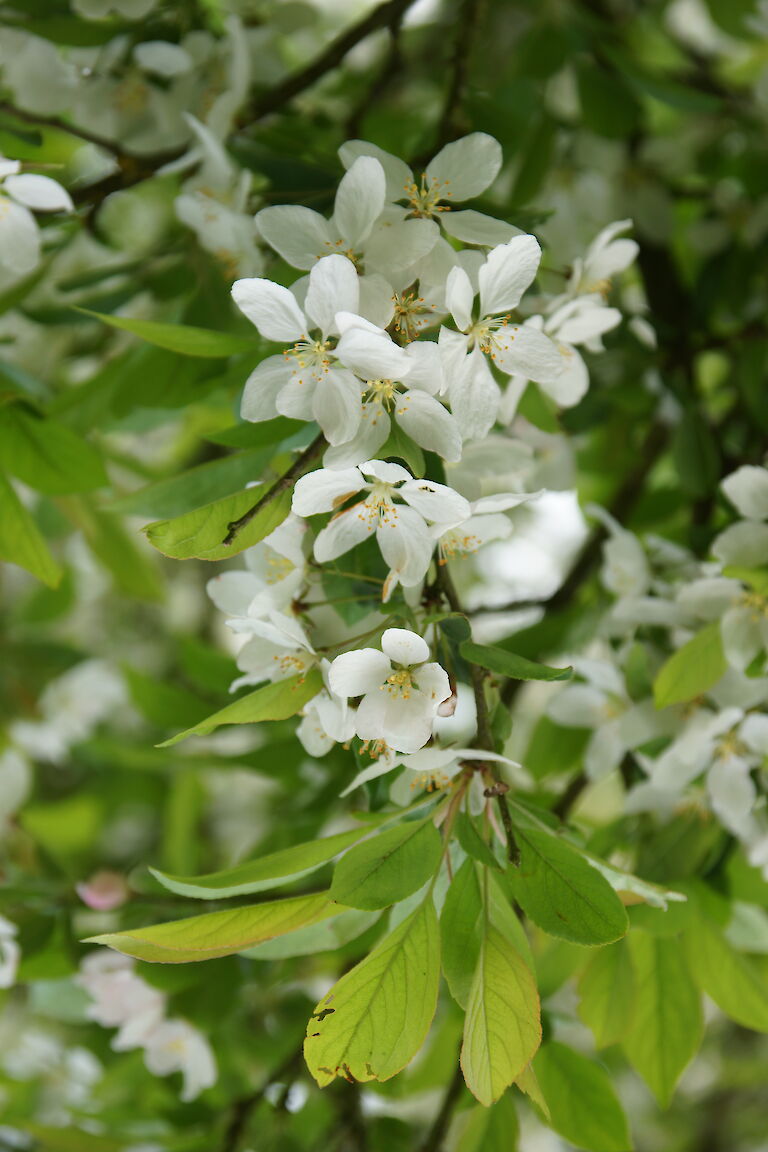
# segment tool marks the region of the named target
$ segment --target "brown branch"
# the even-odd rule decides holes
[[[480,22],[479,13],[481,0],[462,0],[457,15],[450,66],[450,78],[437,130],[436,146],[439,148],[453,139],[461,131],[460,116],[468,81],[474,37]]]
[[[389,24],[389,48],[385,55],[378,73],[362,97],[353,108],[346,122],[345,139],[353,139],[358,137],[363,119],[367,113],[386,93],[403,70],[403,59],[400,41],[401,26],[405,11],[397,12]]]
[[[303,1037],[301,1044],[290,1053],[274,1072],[270,1073],[261,1086],[253,1092],[235,1100],[231,1106],[231,1115],[225,1131],[220,1152],[238,1152],[248,1123],[253,1113],[264,1098],[269,1087],[292,1073],[301,1060],[303,1053]]]
[[[241,516],[227,525],[227,533],[222,542],[225,545],[230,545],[235,539],[237,535],[261,510],[267,506],[284,491],[290,488],[294,482],[307,471],[308,467],[321,453],[326,443],[324,435],[320,432],[284,475]]]
[[[273,112],[280,110],[297,95],[317,82],[322,76],[336,68],[354,47],[373,32],[386,27],[405,13],[415,0],[387,0],[371,11],[367,16],[338,36],[328,46],[314,61],[256,99],[242,119],[244,124],[260,119]]]

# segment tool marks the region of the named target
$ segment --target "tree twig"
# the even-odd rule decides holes
[[[454,138],[460,131],[460,114],[466,91],[475,33],[479,24],[479,12],[481,0],[462,0],[457,15],[450,66],[450,78],[437,130],[436,146],[439,148]]]
[[[269,1087],[291,1073],[300,1062],[303,1052],[303,1038],[302,1043],[290,1053],[278,1068],[268,1076],[261,1086],[253,1092],[235,1100],[231,1107],[231,1114],[224,1135],[220,1152],[238,1152],[247,1125],[254,1111],[264,1098]]]
[[[262,495],[244,514],[227,525],[227,533],[222,542],[225,546],[233,543],[237,535],[261,510],[267,506],[284,491],[291,487],[295,480],[299,478],[322,452],[326,442],[323,434],[319,433],[283,476],[278,479],[267,492]]]
[[[305,67],[260,96],[253,102],[242,120],[244,124],[260,119],[273,112],[280,110],[297,95],[317,82],[322,76],[336,68],[354,47],[373,32],[386,27],[406,12],[415,0],[386,0],[362,19],[334,39],[323,52]]]

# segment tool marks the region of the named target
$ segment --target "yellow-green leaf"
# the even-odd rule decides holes
[[[759,1032],[768,1032],[768,980],[753,958],[734,949],[719,929],[702,913],[698,913],[684,934],[685,951],[695,980],[724,1013],[743,1026]]]
[[[253,352],[259,348],[258,339],[191,326],[178,325],[120,317],[101,313],[82,308],[76,310],[117,329],[129,332],[158,347],[187,356],[207,358],[219,358],[238,353]]]
[[[533,974],[515,948],[496,928],[486,922],[477,966],[467,1005],[461,1060],[461,1064],[467,1086],[480,1103],[487,1106],[495,1102],[523,1071],[538,1048],[541,1038],[539,997]]]
[[[701,630],[690,640],[669,657],[659,671],[653,686],[655,706],[659,709],[691,700],[713,687],[721,678],[727,669],[719,622],[714,622]]]
[[[193,726],[161,743],[157,747],[170,747],[193,735],[206,735],[222,725],[254,723],[287,719],[294,715],[323,688],[321,673],[316,669],[312,669],[305,676],[299,675],[283,680],[268,684],[241,698]]]
[[[534,1062],[537,1078],[548,1107],[552,1127],[570,1142],[591,1152],[630,1152],[632,1145],[625,1114],[606,1070],[594,1060],[559,1043],[549,1042],[540,1049]]]
[[[348,906],[369,910],[386,907],[403,899],[419,889],[435,871],[441,860],[442,842],[431,818],[418,821],[410,821],[375,835],[348,852],[337,865],[330,891],[333,899]]]
[[[322,1088],[338,1076],[359,1081],[388,1080],[408,1064],[424,1042],[436,1008],[440,969],[439,927],[431,895],[363,960],[343,976],[317,1005],[308,1025],[304,1053],[310,1072]]]
[[[162,924],[91,937],[86,942],[105,945],[117,951],[144,961],[164,963],[182,963],[212,959],[239,952],[262,942],[339,914],[344,908],[329,901],[327,893],[317,893],[207,914]]]
[[[211,561],[218,561],[235,555],[263,539],[282,523],[290,511],[291,501],[291,490],[283,491],[269,501],[237,534],[231,544],[223,545],[230,523],[239,519],[260,499],[260,489],[245,489],[172,519],[153,522],[144,528],[148,541],[159,551],[172,559],[185,559],[196,558]]]

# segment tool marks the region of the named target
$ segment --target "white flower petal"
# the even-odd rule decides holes
[[[475,295],[469,277],[463,268],[457,266],[452,269],[447,278],[445,298],[447,306],[452,315],[457,327],[462,331],[469,329],[472,321],[472,311]]]
[[[386,278],[392,277],[426,257],[432,250],[440,237],[439,228],[433,221],[426,219],[406,219],[398,221],[383,220],[376,224],[365,246],[365,263],[367,272],[378,272]]]
[[[343,444],[354,436],[360,424],[362,409],[361,391],[359,382],[353,374],[347,371],[332,369],[325,373],[315,388],[313,403],[313,415],[323,432],[329,444],[336,445]]]
[[[451,409],[465,440],[479,440],[485,437],[496,421],[501,395],[499,387],[488,368],[482,355],[476,349],[464,362],[459,373],[454,374],[449,390]]]
[[[472,514],[469,502],[452,488],[427,479],[410,479],[402,485],[398,494],[427,521],[446,524],[455,523],[468,518]]]
[[[290,369],[282,356],[272,356],[261,362],[247,378],[243,393],[240,412],[243,419],[252,422],[258,422],[274,418],[277,414],[276,399],[280,391],[290,380]]]
[[[397,345],[385,334],[380,335],[357,327],[349,327],[344,332],[334,353],[343,364],[365,380],[384,379],[400,380],[407,375],[409,363],[404,350]]]
[[[763,648],[762,637],[759,629],[755,627],[755,620],[749,606],[737,604],[725,611],[721,623],[721,630],[724,652],[728,663],[739,671],[744,671]]]
[[[515,237],[507,243],[492,249],[479,272],[479,283],[481,311],[483,315],[493,315],[506,312],[517,307],[523,294],[535,278],[541,258],[541,249],[535,236],[525,234]]]
[[[261,591],[261,584],[250,571],[229,571],[209,580],[206,586],[206,592],[217,608],[229,616],[245,616],[255,595]]]
[[[344,241],[354,250],[358,249],[368,237],[384,206],[386,185],[384,171],[378,160],[367,156],[360,156],[354,162],[340,182],[334,206],[334,223]]]
[[[332,518],[327,525],[317,536],[314,547],[314,556],[319,563],[325,563],[344,554],[372,535],[377,523],[375,518],[362,512],[359,504]]]
[[[390,660],[383,652],[373,648],[364,648],[341,654],[332,661],[328,675],[330,690],[338,696],[346,698],[354,698],[376,690],[385,682],[392,671]]]
[[[345,169],[349,170],[360,156],[374,157],[381,165],[385,175],[387,200],[399,200],[407,195],[406,189],[413,182],[413,175],[410,168],[403,161],[370,142],[356,139],[344,142],[338,150],[338,154]]]
[[[423,663],[429,659],[430,651],[428,644],[420,635],[410,630],[399,628],[390,628],[384,631],[381,641],[382,651],[394,662],[400,665],[410,666]]]
[[[364,461],[360,466],[360,471],[367,476],[372,476],[376,479],[391,484],[397,484],[412,478],[410,472],[400,465],[385,461],[374,460]]]
[[[565,344],[577,344],[592,340],[612,330],[621,322],[622,314],[617,308],[600,306],[587,309],[566,319],[562,324],[552,330],[556,332],[557,340]]]
[[[589,728],[596,728],[604,721],[606,701],[603,692],[587,684],[572,684],[560,690],[550,701],[547,708],[547,714],[555,723],[566,727]]]
[[[372,274],[359,277],[359,303],[353,311],[359,311],[360,315],[370,321],[383,330],[391,323],[394,313],[394,301],[392,285],[382,276],[377,274]]]
[[[288,288],[266,279],[251,278],[236,280],[231,290],[234,301],[247,318],[254,324],[265,339],[278,342],[294,342],[306,334],[306,325],[304,317],[293,295]]]
[[[749,465],[744,465],[724,479],[721,486],[729,500],[744,517],[755,520],[768,520],[768,469]]]
[[[365,461],[374,456],[389,437],[390,429],[390,417],[378,403],[367,403],[362,406],[359,426],[355,435],[349,440],[327,450],[323,458],[324,467],[333,469],[347,468]]]
[[[315,419],[313,404],[317,381],[311,376],[292,373],[287,382],[277,394],[275,404],[278,414],[293,419],[308,421]]]
[[[426,340],[415,340],[405,347],[405,351],[409,366],[407,377],[409,388],[418,388],[432,395],[440,395],[445,391],[446,387],[443,364],[443,358],[437,343]]]
[[[575,347],[559,344],[558,349],[561,356],[562,371],[554,378],[542,383],[543,390],[561,407],[571,407],[579,403],[589,389],[589,376],[585,362]]]
[[[510,224],[474,210],[462,210],[443,214],[440,219],[443,230],[449,235],[465,243],[491,247],[506,244],[515,236],[521,235],[521,230]]]
[[[33,211],[71,211],[75,208],[70,195],[57,181],[42,175],[27,173],[8,176],[4,184],[4,189],[14,200]]]
[[[0,266],[17,275],[25,275],[36,267],[40,259],[40,236],[37,224],[29,210],[0,194]]]
[[[538,383],[553,384],[564,368],[563,358],[557,346],[544,334],[529,325],[510,325],[494,333],[494,361],[501,370],[509,375],[521,375]]]
[[[725,564],[753,568],[768,563],[768,524],[751,521],[744,521],[730,526],[717,536],[712,545],[712,553]]]
[[[462,453],[462,439],[457,422],[440,401],[423,391],[410,390],[398,397],[394,414],[400,427],[423,449],[435,452],[446,461],[452,463],[460,461]]]
[[[434,545],[423,518],[410,507],[395,506],[387,517],[379,523],[376,529],[377,542],[382,556],[397,579],[404,587],[414,587],[424,578],[431,562]]]
[[[307,315],[321,331],[324,338],[335,331],[335,316],[337,312],[345,311],[353,313],[358,312],[359,298],[359,288],[357,272],[351,261],[341,254],[333,254],[319,259],[310,272],[308,289],[305,302],[305,308]]]
[[[366,485],[363,476],[356,467],[346,470],[337,470],[319,469],[309,473],[299,479],[294,488],[292,504],[293,512],[300,516],[309,516],[320,513],[332,511],[348,497],[360,491]]]
[[[317,260],[333,251],[334,241],[333,230],[322,215],[306,207],[295,205],[277,205],[262,209],[256,216],[256,224],[265,241],[293,267],[305,270],[311,269]]]
[[[498,175],[503,159],[501,146],[492,136],[477,132],[445,145],[426,168],[427,179],[443,186],[442,198],[454,201],[462,201],[479,195],[489,187]]]

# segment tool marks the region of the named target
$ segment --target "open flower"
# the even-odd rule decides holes
[[[423,479],[415,479],[401,465],[369,459],[357,468],[333,470],[321,469],[307,474],[296,483],[293,496],[293,512],[305,517],[328,512],[336,513],[315,539],[314,554],[318,563],[326,563],[345,553],[375,533],[382,556],[391,568],[384,588],[383,599],[387,600],[398,583],[406,587],[417,586],[427,573],[434,547],[427,524],[456,524],[470,515],[470,507],[465,498],[447,486]],[[342,510],[337,510],[352,497],[361,491],[366,493],[363,499]]]
[[[72,211],[74,206],[69,194],[59,183],[47,176],[20,172],[20,162],[0,156],[0,266],[13,274],[25,275],[33,270],[40,261],[40,234],[33,213]]]
[[[297,735],[302,745],[309,755],[317,757],[323,756],[337,743],[346,743],[354,737],[355,733],[354,715],[348,707],[346,699],[342,699],[331,691],[329,679],[330,663],[324,659],[320,663],[320,670],[323,676],[324,688],[303,708],[302,719],[297,730]]]
[[[430,648],[422,637],[406,629],[392,628],[382,633],[382,650],[366,648],[342,654],[332,662],[329,672],[329,686],[337,696],[348,699],[362,697],[355,714],[355,731],[362,740],[383,741],[396,752],[414,752],[423,747],[431,737],[433,725],[440,706],[452,693],[447,673],[438,663],[429,662]]]
[[[261,210],[256,217],[257,226],[267,243],[294,268],[311,269],[321,257],[336,252],[348,257],[367,278],[373,273],[397,282],[399,273],[430,252],[439,236],[438,227],[429,219],[405,219],[403,212],[385,213],[386,179],[381,163],[370,156],[359,156],[352,164],[339,184],[332,217],[328,220],[314,210],[299,205],[275,205]]]
[[[600,293],[605,296],[609,290],[612,277],[625,270],[635,259],[639,250],[636,242],[620,235],[632,226],[632,219],[626,219],[612,223],[604,228],[592,242],[583,258],[578,258],[574,261],[572,272],[567,291],[568,295]]]
[[[237,617],[226,622],[232,631],[249,637],[237,654],[237,665],[244,674],[232,683],[230,691],[235,691],[244,685],[257,684],[265,680],[276,681],[307,673],[317,662],[318,658],[304,630],[296,617],[274,611],[263,617]]]
[[[204,1090],[216,1083],[217,1071],[215,1060],[209,1043],[200,1031],[187,1021],[180,1019],[169,1019],[161,1022],[150,1032],[144,1043],[144,1055],[146,1066],[152,1074],[162,1076],[177,1072],[182,1072],[183,1082],[181,1098],[184,1102],[192,1101]]]
[[[329,338],[335,331],[335,314],[340,309],[356,313],[359,300],[359,288],[354,266],[344,256],[332,255],[318,262],[310,275],[304,311],[288,288],[263,278],[240,279],[233,284],[232,295],[237,305],[267,341],[295,342],[282,356],[272,356],[261,362],[246,382],[241,409],[244,419],[256,422],[270,419],[279,414],[301,420],[317,420],[330,444],[344,443],[356,433],[361,413],[360,386],[352,372],[335,363]]]
[[[486,543],[493,540],[506,539],[513,531],[512,521],[503,513],[542,495],[542,491],[532,493],[500,493],[480,498],[470,504],[470,515],[455,525],[449,526],[435,525],[430,529],[437,542],[439,562],[444,563],[452,557],[473,554]]]
[[[272,610],[284,611],[297,595],[307,576],[303,543],[307,527],[304,521],[290,514],[284,522],[260,542],[242,553],[246,568],[224,572],[208,581],[206,591],[217,608],[231,617],[254,617],[268,614]]]
[[[725,564],[747,567],[758,567],[768,562],[768,479],[768,468],[750,465],[743,465],[724,479],[721,486],[728,498],[745,520],[730,526],[717,536],[712,547],[713,554]]]
[[[465,439],[476,439],[485,435],[496,421],[501,395],[486,358],[507,375],[518,375],[542,384],[553,383],[564,369],[562,356],[550,338],[530,324],[512,323],[510,315],[536,276],[542,251],[534,236],[521,235],[491,250],[478,272],[479,298],[479,316],[474,313],[475,290],[469,275],[463,267],[452,268],[446,283],[446,301],[459,333],[446,328],[441,329],[439,343],[444,355],[451,407],[460,424]]]

